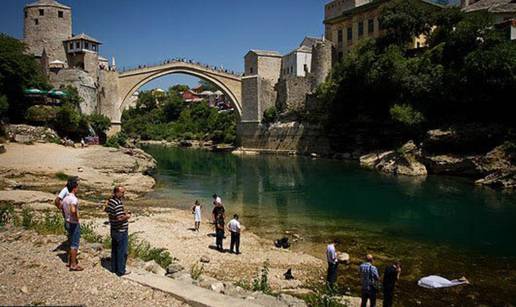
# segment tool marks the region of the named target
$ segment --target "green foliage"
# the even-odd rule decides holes
[[[22,214],[21,226],[26,229],[30,229],[33,225],[33,215],[31,211],[29,209],[25,208],[22,211],[21,216]]]
[[[202,80],[199,80],[199,85],[203,87],[201,88],[205,91],[210,91],[214,92],[218,90],[218,87],[216,85],[211,82],[204,80],[200,79]]]
[[[233,112],[220,112],[216,109],[211,107],[205,102],[190,104],[185,103],[179,93],[180,88],[176,87],[171,88],[160,100],[159,105],[154,103],[150,100],[148,92],[143,92],[140,96],[136,106],[124,111],[122,117],[122,129],[129,137],[140,138],[146,140],[173,140],[194,139],[211,140],[215,143],[234,143],[236,140],[236,114]]]
[[[47,125],[55,123],[57,115],[60,109],[56,107],[43,105],[35,105],[28,108],[26,113],[25,118],[29,123],[41,125]]]
[[[27,227],[36,230],[40,234],[64,234],[64,221],[62,216],[60,213],[50,212],[45,212],[43,219],[38,221],[33,221],[31,227]]]
[[[406,126],[411,127],[421,124],[424,120],[423,114],[414,109],[411,105],[407,104],[400,105],[396,104],[390,108],[390,113],[393,120],[402,124]]]
[[[266,260],[260,272],[259,276],[258,276],[253,280],[252,287],[253,291],[260,291],[266,294],[270,294],[271,293],[271,289],[269,284],[269,280],[268,276],[269,272],[269,264],[268,260]]]
[[[123,132],[119,132],[112,136],[108,138],[104,146],[109,147],[117,148],[126,146],[128,138],[126,134],[122,131]]]
[[[401,134],[415,133],[426,127],[477,124],[497,124],[509,128],[515,127],[511,109],[514,104],[506,98],[513,97],[516,92],[516,44],[503,38],[495,26],[491,16],[486,13],[465,14],[456,8],[433,10],[412,0],[406,1],[396,0],[384,5],[381,23],[387,32],[386,36],[377,40],[365,39],[358,44],[334,67],[328,80],[319,87],[316,93],[319,104],[326,114],[317,118],[332,133],[344,131],[352,133],[350,129],[360,129],[364,127],[379,131],[378,127],[396,129],[399,123],[410,129],[404,129]],[[407,50],[407,43],[415,36],[421,34],[429,35],[429,47],[416,50]],[[435,25],[435,31],[429,31],[429,25]]]
[[[13,204],[9,203],[0,203],[0,228],[11,222],[12,219],[14,215],[14,208]]]
[[[5,115],[9,108],[9,104],[6,96],[4,95],[0,95],[0,118]]]
[[[199,265],[199,263],[195,263],[191,268],[191,270],[190,274],[193,280],[199,280],[204,271],[204,264]]]
[[[5,96],[9,105],[8,117],[13,121],[23,121],[26,110],[30,106],[24,96],[23,90],[32,87],[46,90],[50,89],[50,87],[40,65],[33,56],[25,53],[26,46],[20,41],[0,32],[0,97]]]
[[[271,106],[273,107],[270,107],[264,111],[262,121],[265,124],[269,124],[275,122],[278,118],[278,114],[277,110],[275,106]]]
[[[405,47],[416,37],[429,34],[433,24],[432,10],[429,5],[419,0],[395,0],[389,2],[381,7],[381,13],[379,19],[380,24],[382,29],[385,29],[385,36],[381,39],[384,44],[394,44]]]
[[[61,99],[61,103],[68,105],[74,106],[75,108],[79,108],[80,104],[83,100],[79,95],[77,88],[71,85],[68,85],[64,87],[59,88],[67,95],[62,98]]]
[[[56,178],[63,181],[67,181],[69,177],[68,175],[63,172],[58,172],[55,174],[55,178]]]
[[[88,116],[88,120],[92,128],[98,136],[104,135],[108,131],[111,126],[111,120],[106,116],[101,114],[95,113]]]
[[[138,239],[134,233],[129,236],[129,243],[128,252],[131,257],[135,258],[139,258],[145,261],[149,261],[153,260],[161,266],[161,267],[166,268],[172,263],[172,258],[169,252],[164,248],[157,248],[151,247],[150,243],[142,240]]]
[[[103,243],[104,239],[101,235],[97,234],[95,230],[95,226],[91,223],[83,223],[85,224],[81,224],[81,238],[91,243]]]

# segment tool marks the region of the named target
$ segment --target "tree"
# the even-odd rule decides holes
[[[429,4],[419,0],[395,0],[389,2],[381,7],[381,13],[379,19],[380,24],[382,29],[386,31],[385,35],[381,40],[385,45],[394,44],[405,47],[416,37],[422,35],[429,35],[433,24],[433,20]]]
[[[79,95],[77,88],[71,85],[66,85],[68,86],[61,86],[60,90],[61,90],[67,94],[62,98],[61,99],[61,103],[66,104],[73,106],[77,108],[80,108],[80,104],[83,102],[83,98]]]
[[[203,90],[208,91],[210,91],[214,92],[218,90],[218,87],[216,85],[209,81],[200,79],[202,80],[199,80],[199,85],[202,86]]]
[[[46,77],[43,73],[39,64],[34,57],[25,53],[26,48],[24,44],[16,39],[0,33],[0,96],[5,96],[9,104],[8,117],[14,121],[23,121],[26,110],[30,105],[25,98],[22,90],[33,87],[45,90],[51,89],[47,81]]]
[[[106,132],[108,131],[111,126],[111,120],[106,116],[101,114],[95,113],[88,116],[88,121],[92,128],[99,137],[103,140],[104,140],[106,136]]]
[[[9,108],[9,104],[6,96],[4,95],[0,95],[0,119],[5,115]]]

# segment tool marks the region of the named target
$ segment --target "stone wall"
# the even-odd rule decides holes
[[[25,11],[26,16],[24,22],[24,41],[27,45],[29,53],[41,56],[44,49],[50,61],[59,60],[66,63],[67,59],[64,46],[63,41],[70,38],[72,34],[72,15],[71,10],[67,8],[49,5],[26,6]],[[58,17],[59,11],[63,12],[63,18]],[[43,10],[42,17],[39,10]]]
[[[275,89],[270,81],[255,75],[255,76],[244,77],[242,80],[242,113],[241,120],[244,122],[261,122],[265,110],[275,105],[277,97]]]
[[[264,57],[262,56],[258,58],[258,75],[263,78],[274,84],[277,82],[280,77],[281,70],[282,58],[280,57]]]
[[[99,102],[99,112],[107,116],[111,119],[114,124],[119,124],[121,119],[122,110],[120,108],[120,100],[118,78],[118,72],[113,71],[99,70]]]
[[[85,114],[91,114],[97,110],[98,103],[96,79],[83,70],[77,69],[63,69],[56,72],[50,72],[49,79],[52,85],[57,88],[69,85],[74,86],[78,91],[79,96],[84,100],[80,105],[81,112]]]
[[[96,78],[99,70],[98,54],[93,52],[83,52],[75,54],[69,56],[68,59],[69,66],[73,68],[77,68],[82,69],[92,76]]]
[[[306,104],[306,95],[310,92],[311,88],[311,83],[309,78],[303,77],[292,77],[287,79],[283,79],[278,82],[276,86],[278,98],[276,104],[277,109],[282,112],[287,111],[287,112],[298,111],[304,109]]]
[[[295,122],[287,123],[276,123],[269,126],[260,124],[258,125],[252,125],[248,124],[239,126],[240,145],[243,150],[252,150],[276,153],[288,153],[307,154],[316,153],[320,155],[326,155],[331,153],[329,141],[323,135],[321,128],[317,126],[313,126],[302,124]]]

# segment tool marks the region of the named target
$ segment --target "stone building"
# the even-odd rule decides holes
[[[286,55],[282,57],[281,78],[304,77],[308,76],[311,71],[312,53],[312,49],[314,45],[318,42],[322,40],[321,38],[309,37],[305,37],[301,43],[298,48],[295,49]]]
[[[24,41],[28,48],[28,52],[41,59],[44,51],[50,63],[57,60],[62,62],[67,63],[67,57],[63,42],[72,36],[72,13],[71,8],[52,0],[40,0],[34,3],[26,5],[24,9]]]
[[[85,34],[74,35],[72,31],[72,9],[54,0],[38,0],[37,2],[26,5],[24,9],[24,36],[23,40],[27,46],[28,52],[38,58],[52,85],[57,88],[69,85],[74,86],[83,100],[80,106],[81,112],[88,114],[100,112],[108,116],[112,116],[119,111],[115,108],[118,97],[118,75],[113,66],[109,66],[108,60],[99,56],[100,42]]]
[[[336,47],[336,51],[337,59],[341,59],[345,53],[353,48],[360,41],[365,38],[370,37],[376,38],[382,35],[383,31],[380,26],[379,19],[381,12],[381,6],[390,0],[335,0],[325,5],[325,16],[324,20],[325,30],[325,38],[333,42]],[[425,46],[426,40],[425,36],[415,37],[409,47],[412,48],[417,48]],[[434,7],[442,7],[430,1],[421,0],[422,3]]]

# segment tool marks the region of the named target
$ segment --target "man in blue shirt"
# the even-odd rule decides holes
[[[326,255],[328,264],[327,277],[327,284],[330,290],[334,290],[334,286],[336,282],[337,278],[338,259],[335,245],[339,242],[335,239],[327,246]]]
[[[373,257],[370,253],[366,257],[366,262],[360,265],[359,269],[362,287],[361,296],[361,307],[366,307],[368,299],[370,302],[370,307],[376,307],[376,294],[378,285],[379,277],[378,270],[373,264]]]

